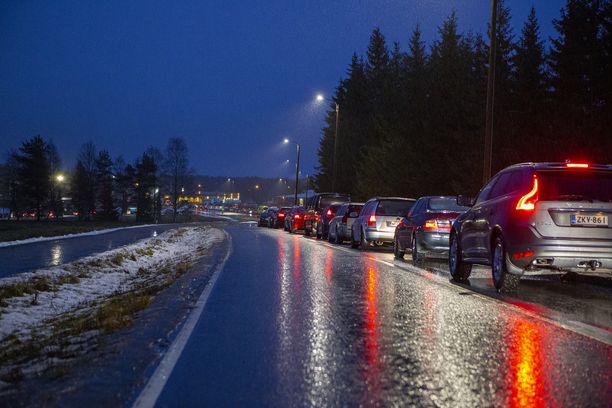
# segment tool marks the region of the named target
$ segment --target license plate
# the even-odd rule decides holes
[[[600,215],[590,215],[572,214],[570,217],[570,224],[574,226],[591,226],[608,227],[608,216]]]

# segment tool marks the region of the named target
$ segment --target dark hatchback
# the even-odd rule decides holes
[[[271,213],[270,226],[272,228],[280,228],[284,226],[285,220],[286,217],[291,210],[291,207],[282,207],[275,211],[272,215]]]
[[[317,225],[322,215],[323,210],[331,205],[350,202],[350,195],[338,193],[318,193],[309,199],[306,209],[308,213],[308,216],[304,227],[305,235],[311,235],[312,233],[317,231]]]
[[[470,208],[458,205],[456,197],[432,196],[426,196],[418,199],[406,217],[402,219],[396,228],[393,247],[395,258],[403,258],[406,251],[410,249],[413,262],[418,263],[428,257],[446,257],[449,249],[449,237],[452,223],[459,215]]]

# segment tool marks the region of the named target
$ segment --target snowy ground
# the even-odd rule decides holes
[[[5,295],[0,299],[0,343],[9,337],[27,341],[34,331],[38,337],[52,334],[53,328],[50,322],[69,314],[86,312],[108,298],[135,290],[157,285],[168,280],[168,273],[180,263],[188,264],[204,254],[212,245],[225,239],[225,233],[219,229],[200,227],[185,227],[167,231],[154,238],[147,239],[135,244],[81,259],[77,261],[52,268],[21,274],[17,276],[0,279],[0,294],[4,290]],[[10,297],[6,295],[8,289],[26,285],[35,286],[41,283],[46,287],[33,293]]]

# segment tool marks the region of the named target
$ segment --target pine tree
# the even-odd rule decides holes
[[[520,151],[520,158],[515,156],[513,161],[528,161],[549,160],[549,157],[544,157],[550,149],[545,148],[551,143],[545,139],[546,127],[542,125],[548,115],[547,79],[545,71],[545,57],[544,44],[540,37],[539,25],[534,7],[532,7],[522,30],[521,35],[515,47],[513,82],[513,108],[515,115],[516,136],[513,140],[513,144],[525,145],[529,144],[536,148],[525,151]],[[517,149],[513,149],[518,153]]]
[[[137,161],[135,166],[136,170],[136,184],[137,208],[136,217],[137,221],[149,221],[154,219],[154,209],[153,205],[154,189],[157,183],[156,173],[157,171],[157,165],[153,157],[145,153],[144,152],[141,159]]]
[[[554,113],[553,134],[557,137],[559,149],[559,159],[585,157],[595,161],[604,158],[605,146],[610,146],[610,132],[601,133],[597,131],[600,120],[600,108],[604,105],[600,79],[610,75],[609,71],[603,73],[601,61],[603,44],[600,34],[602,30],[600,1],[582,0],[568,0],[566,6],[562,8],[560,18],[552,22],[559,36],[552,39],[550,61],[555,112]]]
[[[78,160],[72,175],[71,181],[72,203],[78,214],[78,219],[80,220],[89,219],[91,215],[90,212],[92,209],[91,204],[91,200],[89,192],[90,184],[89,179],[89,175],[86,168],[80,160]]]
[[[100,211],[97,215],[101,218],[107,220],[113,220],[117,218],[113,201],[113,186],[114,182],[112,169],[113,163],[109,153],[105,150],[101,150],[96,160],[96,180],[97,202],[99,205]]]
[[[17,185],[20,191],[19,193],[27,205],[36,210],[36,217],[39,222],[44,205],[48,197],[51,187],[51,180],[50,165],[47,153],[47,144],[39,135],[33,138],[22,143],[18,153],[14,158],[17,165]]]

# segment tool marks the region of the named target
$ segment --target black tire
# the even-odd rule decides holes
[[[362,229],[359,244],[360,249],[363,251],[367,250],[369,247],[370,246],[368,241],[365,237],[365,234],[363,230]]]
[[[472,264],[464,262],[461,258],[461,252],[458,239],[455,233],[451,233],[449,240],[449,269],[452,279],[458,282],[465,282],[469,277],[471,273],[472,268]]]
[[[393,245],[393,249],[394,257],[397,259],[404,259],[405,251],[399,249],[399,244],[397,235],[396,237],[395,235]]]
[[[496,237],[492,250],[491,258],[492,260],[492,276],[494,285],[498,292],[503,293],[511,293],[516,291],[520,280],[520,276],[514,275],[508,272],[506,261],[506,254],[504,241],[501,235]]]
[[[413,234],[412,241],[411,251],[412,261],[415,266],[419,266],[423,264],[424,260],[424,256],[420,253],[416,236],[416,234]]]
[[[354,239],[354,235],[352,230],[351,232],[351,248],[357,249],[359,246],[359,242]]]

